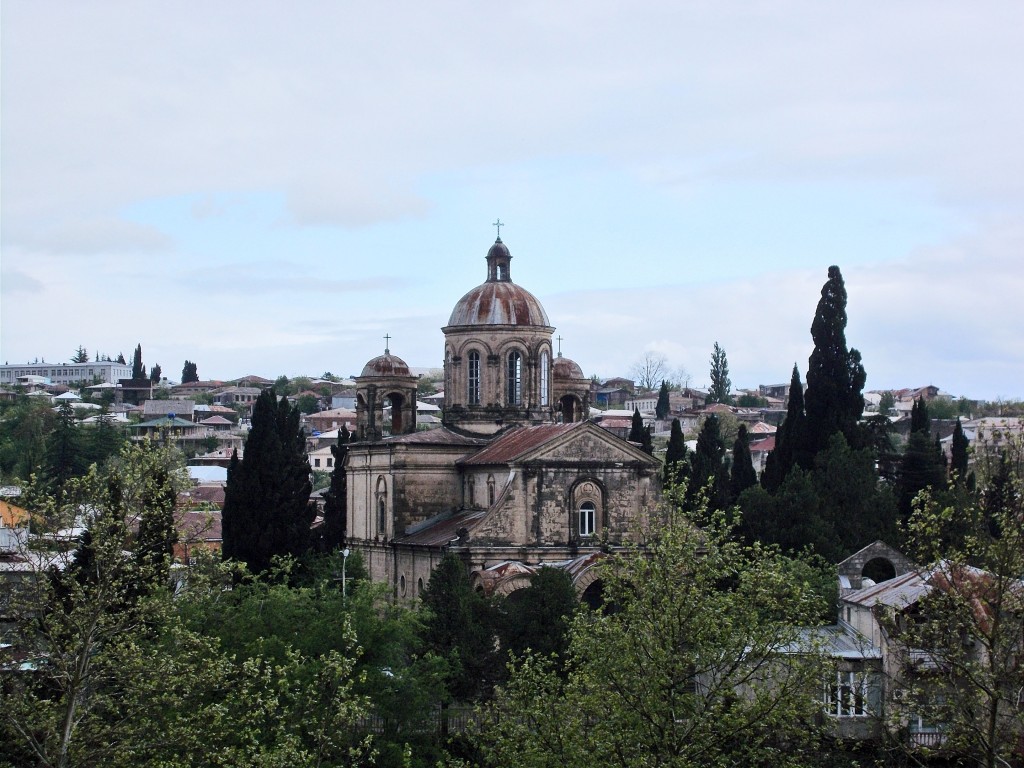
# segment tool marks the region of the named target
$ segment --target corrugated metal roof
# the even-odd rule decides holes
[[[553,424],[517,427],[502,435],[481,451],[461,461],[463,465],[507,464],[554,438],[582,426],[584,421],[568,424]]]
[[[405,534],[395,538],[394,542],[401,545],[410,544],[425,546],[444,546],[459,538],[458,531],[462,528],[469,528],[486,514],[486,510],[472,510],[438,516],[408,528]]]
[[[384,438],[381,442],[391,444],[438,445],[463,446],[472,447],[486,445],[488,441],[483,438],[468,437],[454,432],[446,428],[442,427],[434,429],[415,432]]]
[[[930,589],[923,576],[915,570],[901,576],[849,593],[843,597],[843,601],[866,607],[872,607],[879,604],[902,608],[914,603],[927,593]]]

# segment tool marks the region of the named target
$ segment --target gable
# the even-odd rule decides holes
[[[574,429],[557,436],[520,457],[517,463],[551,462],[588,464],[596,462],[603,463],[624,463],[632,465],[645,465],[656,467],[657,461],[631,444],[602,428],[585,421]]]

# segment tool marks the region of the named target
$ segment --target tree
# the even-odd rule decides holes
[[[199,380],[196,363],[190,361],[186,359],[183,366],[181,377],[181,384],[200,381]]]
[[[648,351],[630,368],[630,374],[640,389],[649,390],[654,389],[660,381],[666,378],[668,361],[664,355]]]
[[[900,519],[909,518],[914,498],[924,488],[942,488],[946,481],[946,472],[943,453],[932,437],[928,407],[923,398],[919,398],[914,404],[911,413],[911,430],[898,475]]]
[[[283,555],[300,556],[312,546],[310,528],[316,509],[308,502],[311,490],[309,465],[305,452],[305,436],[299,422],[299,412],[283,397],[279,400],[270,389],[260,394],[253,408],[252,425],[246,441],[243,461],[234,454],[229,467],[222,518],[223,557],[244,562],[253,573],[262,573],[269,568],[273,557]]]
[[[142,356],[141,344],[138,344],[133,355],[132,362],[132,380],[138,380],[147,379],[146,375],[145,366],[143,365]]]
[[[72,363],[85,363],[89,362],[89,355],[87,351],[84,347],[80,345],[77,349],[71,360]]]
[[[713,414],[707,417],[698,436],[696,448],[691,458],[690,484],[687,490],[687,497],[692,504],[699,494],[707,493],[707,506],[713,510],[724,510],[728,504],[729,468],[724,462],[726,452],[725,445],[721,437],[718,418]]]
[[[571,623],[565,678],[544,659],[532,654],[514,666],[509,680],[485,709],[476,736],[491,764],[532,767],[766,765],[800,765],[816,740],[821,681],[827,662],[808,645],[805,653],[782,653],[782,649],[796,646],[800,625],[809,623],[822,607],[805,580],[793,579],[784,558],[772,547],[738,545],[721,516],[697,509],[692,517],[676,509],[645,551],[611,557],[599,568],[605,596],[605,611],[578,612]]]
[[[749,487],[757,484],[757,475],[753,465],[746,426],[741,424],[737,437],[733,445],[730,481],[730,497],[732,501],[738,499],[741,493]]]
[[[943,749],[970,758],[973,764],[992,768],[1010,765],[1020,758],[1020,739],[1024,731],[1024,711],[1021,707],[1021,693],[1024,689],[1024,655],[1020,654],[1024,628],[1024,464],[1020,445],[1014,445],[999,458],[998,469],[989,484],[978,493],[959,497],[952,506],[943,506],[929,490],[922,493],[906,526],[912,554],[919,562],[932,564],[920,572],[927,589],[913,611],[898,627],[892,621],[888,627],[899,650],[926,649],[934,662],[923,675],[909,675],[902,681],[905,694],[896,714],[918,716],[942,725]],[[967,530],[958,542],[952,543],[945,533],[950,527],[966,524]]]
[[[663,479],[665,484],[682,481],[686,469],[687,449],[679,418],[672,421],[665,459]]]
[[[530,652],[545,658],[556,657],[556,667],[561,665],[568,650],[568,632],[572,617],[579,604],[571,578],[565,570],[543,566],[533,578],[529,587],[514,592],[505,599],[499,634],[502,639],[502,647],[518,658]]]
[[[120,364],[125,365],[126,363],[125,357],[124,357],[123,353],[119,353],[116,361]]]
[[[969,441],[965,434],[959,416],[955,424],[951,442],[950,473],[954,483],[968,486],[972,491],[975,481],[974,476],[969,470]]]
[[[644,428],[643,419],[638,408],[635,408],[632,418],[630,432],[627,439],[631,442],[643,444],[643,438]]]
[[[769,492],[775,492],[781,485],[784,479],[803,456],[802,448],[806,417],[804,411],[804,394],[798,367],[794,364],[791,379],[786,417],[777,431],[775,449],[768,455],[761,479],[762,486]]]
[[[731,404],[732,400],[728,364],[725,350],[716,341],[711,359],[710,378],[711,383],[706,401],[707,404],[716,403]]]
[[[655,411],[657,419],[665,419],[669,412],[670,407],[668,382],[662,379]]]
[[[895,407],[895,399],[894,394],[890,391],[886,391],[881,394],[878,409],[878,413],[883,415],[888,416]]]
[[[425,620],[422,638],[426,649],[449,662],[449,670],[445,683],[449,696],[456,701],[469,701],[488,696],[500,672],[494,641],[495,633],[495,622],[491,606],[484,596],[473,590],[465,566],[457,556],[449,552],[439,562],[421,596],[423,606],[429,612]]]
[[[155,364],[150,370],[149,378],[152,383],[155,384],[159,383],[162,375],[162,370],[160,364]]]
[[[831,435],[837,431],[842,432],[851,446],[860,447],[861,441],[858,429],[858,422],[863,412],[863,398],[862,391],[867,377],[857,349],[848,349],[845,336],[847,294],[842,276],[837,266],[830,266],[828,273],[828,279],[823,287],[811,329],[814,348],[809,359],[805,400],[806,421],[802,443],[804,449],[813,455],[826,448]]]
[[[296,400],[296,406],[301,413],[310,414],[318,412],[319,408],[319,399],[314,395],[308,392],[299,396]]]
[[[337,444],[331,447],[331,452],[334,459],[329,488],[324,494],[323,521],[318,548],[325,553],[342,547],[347,534],[347,478],[344,465],[350,436],[344,424],[339,432]]]

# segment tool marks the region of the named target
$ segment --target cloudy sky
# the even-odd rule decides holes
[[[813,312],[830,263],[841,266],[849,296],[848,342],[862,351],[870,389],[936,384],[955,396],[1024,398],[1024,3],[1007,2],[549,2],[61,2],[6,0],[0,7],[2,114],[2,290],[0,360],[66,362],[78,346],[113,356],[143,344],[143,360],[176,380],[187,357],[203,377],[354,374],[392,338],[390,349],[415,367],[441,364],[444,325],[458,297],[482,281],[496,217],[513,256],[512,277],[542,300],[568,356],[601,377],[623,375],[648,351],[705,385],[714,342],[726,348],[734,387],[787,381],[794,362],[805,371]]]

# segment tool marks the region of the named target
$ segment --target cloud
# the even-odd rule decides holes
[[[0,281],[4,294],[19,293],[38,294],[43,292],[44,288],[43,282],[25,273],[18,270],[6,270],[5,268],[0,276]]]
[[[133,254],[167,251],[174,242],[170,236],[154,227],[136,223],[110,216],[94,216],[49,223],[45,227],[37,224],[21,227],[15,223],[5,235],[5,240],[22,249],[60,255]]]

